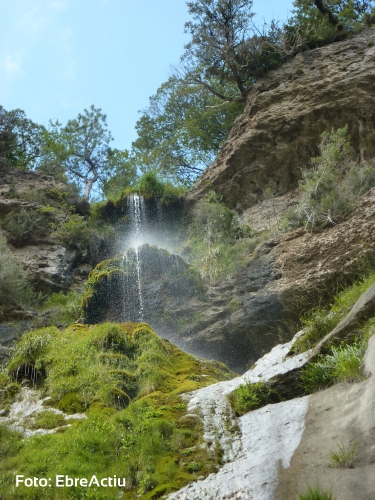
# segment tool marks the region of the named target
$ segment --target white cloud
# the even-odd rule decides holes
[[[9,78],[13,77],[15,75],[23,72],[20,65],[17,61],[15,57],[10,54],[7,54],[6,56],[1,59],[0,65],[4,72],[6,77]]]

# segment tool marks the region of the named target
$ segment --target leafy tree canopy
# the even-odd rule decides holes
[[[63,170],[70,180],[75,181],[83,187],[84,192],[83,199],[89,199],[93,186],[97,183],[101,186],[105,185],[112,173],[118,174],[122,170],[128,171],[127,153],[111,149],[109,145],[112,140],[112,136],[107,127],[106,116],[97,108],[92,105],[89,110],[85,109],[83,114],[79,114],[77,118],[69,121],[64,128],[59,122],[50,122],[50,126],[44,135],[43,161],[39,168],[45,171]]]
[[[226,138],[232,126],[234,120],[242,111],[243,107],[242,103],[224,103],[217,97],[198,85],[190,86],[171,77],[167,82],[161,85],[156,94],[150,98],[150,105],[142,114],[136,125],[138,137],[132,146],[132,155],[141,171],[151,170],[160,172],[164,177],[172,176],[176,180],[189,183],[207,166],[212,162]]]
[[[222,100],[232,102],[244,102],[250,86],[267,71],[279,65],[283,59],[283,51],[286,47],[281,41],[280,36],[282,32],[274,21],[269,27],[265,26],[261,29],[257,28],[253,22],[252,0],[197,0],[187,2],[188,10],[193,19],[185,24],[185,31],[191,34],[191,40],[185,47],[186,51],[182,58],[182,67],[175,71],[178,78],[188,84],[201,86]],[[225,91],[217,85],[217,81],[225,87]],[[209,81],[215,77],[216,82]]]
[[[40,156],[40,151],[43,127],[26,118],[25,112],[19,109],[7,111],[0,105],[0,158],[10,165],[22,169],[30,169],[34,167]]]
[[[353,32],[360,30],[365,25],[370,25],[375,22],[375,2],[372,0],[295,0],[293,4],[294,6],[293,15],[285,29],[286,31],[292,27],[298,26],[301,31],[305,33],[306,46],[311,48],[329,43],[344,37]]]

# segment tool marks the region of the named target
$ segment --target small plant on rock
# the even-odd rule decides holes
[[[357,443],[355,440],[351,447],[347,447],[344,443],[342,439],[337,442],[337,451],[331,451],[330,457],[333,462],[335,462],[336,466],[339,467],[350,468],[350,469],[354,468],[353,461],[355,456]]]
[[[234,391],[230,397],[230,400],[234,411],[237,415],[241,415],[264,406],[268,404],[280,402],[282,399],[275,389],[272,389],[269,384],[264,382],[252,383],[248,382],[248,383],[241,385]]]
[[[335,498],[332,493],[331,491],[327,491],[322,489],[319,485],[315,485],[317,486],[309,486],[305,492],[301,494],[299,494],[299,500],[335,500]]]

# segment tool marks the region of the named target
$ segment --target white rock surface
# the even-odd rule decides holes
[[[72,419],[82,419],[86,418],[86,414],[76,414],[68,415],[58,409],[43,406],[43,402],[50,398],[41,398],[40,391],[25,387],[21,389],[15,400],[11,405],[9,411],[5,417],[0,417],[0,424],[4,424],[11,429],[17,431],[22,432],[27,437],[38,434],[50,434],[56,432],[56,429],[39,429],[33,430],[27,429],[27,421],[31,418],[42,412],[49,411],[61,415],[65,418]]]
[[[287,372],[303,365],[308,357],[309,352],[290,357],[286,357],[292,345],[302,332],[298,332],[291,342],[277,346],[257,362],[256,366],[241,376],[230,381],[217,383],[184,396],[188,401],[188,412],[197,415],[203,420],[205,441],[209,450],[211,446],[221,446],[225,464],[217,474],[212,474],[206,479],[196,482],[169,496],[168,499],[189,500],[230,499],[245,499],[270,500],[275,489],[279,464],[287,468],[292,456],[302,437],[308,404],[308,397],[301,398],[264,407],[236,419],[228,400],[227,396],[239,386],[248,382],[268,381],[273,377]]]

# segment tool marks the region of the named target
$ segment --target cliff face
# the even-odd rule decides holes
[[[275,197],[284,194],[296,187],[301,174],[300,167],[309,167],[310,158],[318,154],[317,145],[323,132],[348,124],[352,145],[362,162],[375,156],[375,95],[374,91],[375,77],[375,28],[365,31],[350,40],[298,54],[293,60],[273,71],[253,86],[248,96],[244,113],[237,119],[228,139],[214,163],[205,171],[191,192],[189,199],[192,203],[212,189],[222,195],[227,206],[241,210],[251,207],[263,199],[266,191],[270,191]]]

